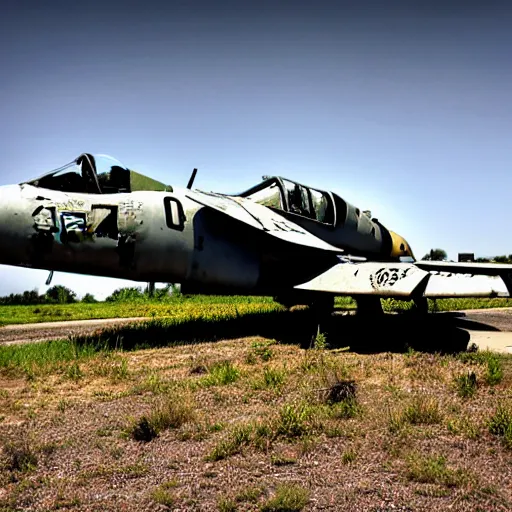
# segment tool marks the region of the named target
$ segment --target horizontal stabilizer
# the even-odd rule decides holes
[[[424,292],[424,296],[432,298],[451,297],[506,297],[510,296],[504,281],[501,277],[497,276],[476,275],[454,274],[431,274]]]
[[[449,274],[456,275],[464,274],[473,278],[477,276],[496,276],[496,282],[503,281],[508,291],[508,295],[512,296],[512,264],[488,263],[454,262],[430,261],[419,261],[414,264],[420,268],[434,274],[437,273],[445,276]]]
[[[512,274],[512,264],[488,263],[453,262],[421,260],[414,263],[419,268],[430,271],[437,271],[457,273],[465,273],[475,275],[490,275],[499,276],[507,274]]]
[[[263,231],[283,241],[341,254],[343,250],[329,244],[305,230],[301,227],[270,209],[264,206],[247,199],[234,196],[228,196],[212,193],[208,193],[196,190],[187,191],[187,197],[198,203],[221,212],[252,227]]]
[[[390,263],[365,262],[361,263],[341,263],[333,267],[309,281],[294,287],[298,289],[330,293],[338,295],[374,295],[382,297],[393,297],[403,299],[410,299],[422,297],[431,298],[470,297],[507,297],[512,296],[504,278],[498,275],[492,276],[434,271],[430,272],[419,267],[412,263]]]

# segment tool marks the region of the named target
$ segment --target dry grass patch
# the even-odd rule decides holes
[[[478,384],[476,373],[472,371],[470,372],[456,376],[454,379],[458,395],[463,398],[470,398],[474,396],[477,390]]]
[[[261,338],[252,338],[67,359],[62,364],[54,360],[44,379],[20,380],[19,375],[2,373],[0,404],[7,404],[1,428],[15,441],[20,424],[26,422],[35,434],[30,446],[38,461],[31,471],[4,471],[12,476],[10,486],[16,490],[8,502],[12,510],[49,509],[58,492],[62,473],[66,473],[65,498],[79,497],[81,503],[68,508],[139,511],[157,509],[252,510],[299,510],[307,507],[298,490],[273,492],[275,478],[299,483],[307,481],[319,510],[374,510],[384,502],[426,511],[450,493],[448,505],[456,498],[455,511],[466,495],[491,511],[492,496],[477,498],[478,482],[487,482],[492,467],[493,483],[508,503],[512,495],[508,484],[512,479],[507,443],[512,417],[504,399],[509,393],[511,368],[502,357],[498,359],[503,375],[500,384],[489,385],[488,375],[497,373],[487,356],[443,356],[416,352],[361,354],[322,347],[321,336],[310,350]],[[453,378],[473,373],[476,377],[477,391],[464,399]],[[72,379],[66,372],[76,362],[82,375]],[[459,469],[470,456],[474,475]],[[45,482],[36,488],[21,486],[21,480]],[[164,483],[179,477],[179,489]],[[410,454],[411,442],[418,451],[432,456]],[[161,435],[160,441],[136,443],[133,439],[149,440]],[[329,339],[340,347],[343,340]],[[50,454],[40,448],[47,443]],[[62,443],[52,451],[54,441]],[[471,376],[464,386],[471,386]]]
[[[38,451],[28,437],[20,436],[20,438],[14,441],[9,441],[4,444],[2,456],[2,465],[5,470],[12,473],[21,473],[31,471],[37,467],[39,458],[38,455]]]
[[[205,386],[218,386],[231,384],[235,382],[240,378],[241,372],[231,361],[221,361],[211,366],[208,371],[208,375],[200,380],[200,385]]]
[[[150,495],[152,500],[156,503],[164,506],[168,508],[172,508],[176,502],[176,498],[173,491],[177,486],[179,484],[175,481],[171,481],[162,484],[157,487],[151,491]]]
[[[500,404],[489,420],[489,431],[493,434],[501,438],[505,446],[510,449],[512,448],[512,409],[504,405]]]
[[[188,422],[196,420],[196,412],[187,400],[178,395],[169,395],[159,401],[154,409],[150,412],[141,416],[140,418],[134,421],[128,429],[128,433],[133,440],[148,442],[158,436],[161,431],[169,429],[176,429]]]
[[[401,428],[407,424],[414,425],[432,425],[441,423],[443,416],[438,399],[436,397],[425,395],[416,395],[407,406],[400,411],[392,410],[389,413],[389,430],[393,433],[398,432]]]
[[[275,492],[274,496],[267,500],[260,508],[260,512],[300,512],[309,503],[310,492],[306,489],[294,484],[283,483],[277,486]]]
[[[408,479],[419,483],[436,484],[448,487],[459,487],[470,483],[473,479],[471,473],[464,469],[453,469],[448,467],[446,457],[442,455],[422,455],[417,453],[413,453],[407,458],[406,475]]]
[[[263,375],[256,378],[252,381],[252,385],[253,389],[258,390],[263,390],[268,389],[272,390],[276,392],[280,392],[286,381],[287,375],[288,374],[286,369],[282,369],[265,366],[263,369]]]

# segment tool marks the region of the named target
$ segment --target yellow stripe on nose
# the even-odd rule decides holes
[[[402,237],[396,233],[390,230],[390,234],[392,239],[392,247],[390,256],[397,259],[401,257],[406,256],[414,257],[412,250],[406,240]]]

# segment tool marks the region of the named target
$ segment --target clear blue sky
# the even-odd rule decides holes
[[[185,185],[194,166],[199,168],[196,187],[234,194],[258,182],[263,174],[279,174],[320,188],[331,189],[362,209],[368,209],[388,227],[405,236],[419,258],[432,247],[444,248],[453,260],[459,252],[470,251],[479,256],[511,253],[512,136],[512,5],[505,2],[438,2],[249,1],[73,2],[5,0],[0,19],[0,184],[17,183],[63,164],[84,152],[108,153],[134,169],[174,185]],[[0,295],[43,286],[47,272],[0,266]],[[100,297],[127,282],[56,273],[54,283],[65,284],[81,294],[90,291]]]

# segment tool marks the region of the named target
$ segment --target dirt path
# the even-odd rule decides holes
[[[0,328],[0,344],[26,343],[31,342],[46,341],[52,339],[67,338],[71,335],[85,334],[93,332],[98,329],[109,326],[126,324],[137,321],[148,320],[146,317],[134,317],[132,318],[117,318],[52,322],[25,324],[8,325]]]
[[[512,332],[512,308],[496,308],[494,309],[486,309],[461,311],[460,313],[464,313],[464,319],[469,322],[477,322],[485,325],[492,329],[485,329],[482,325],[482,330],[492,330],[497,329],[504,332]]]

